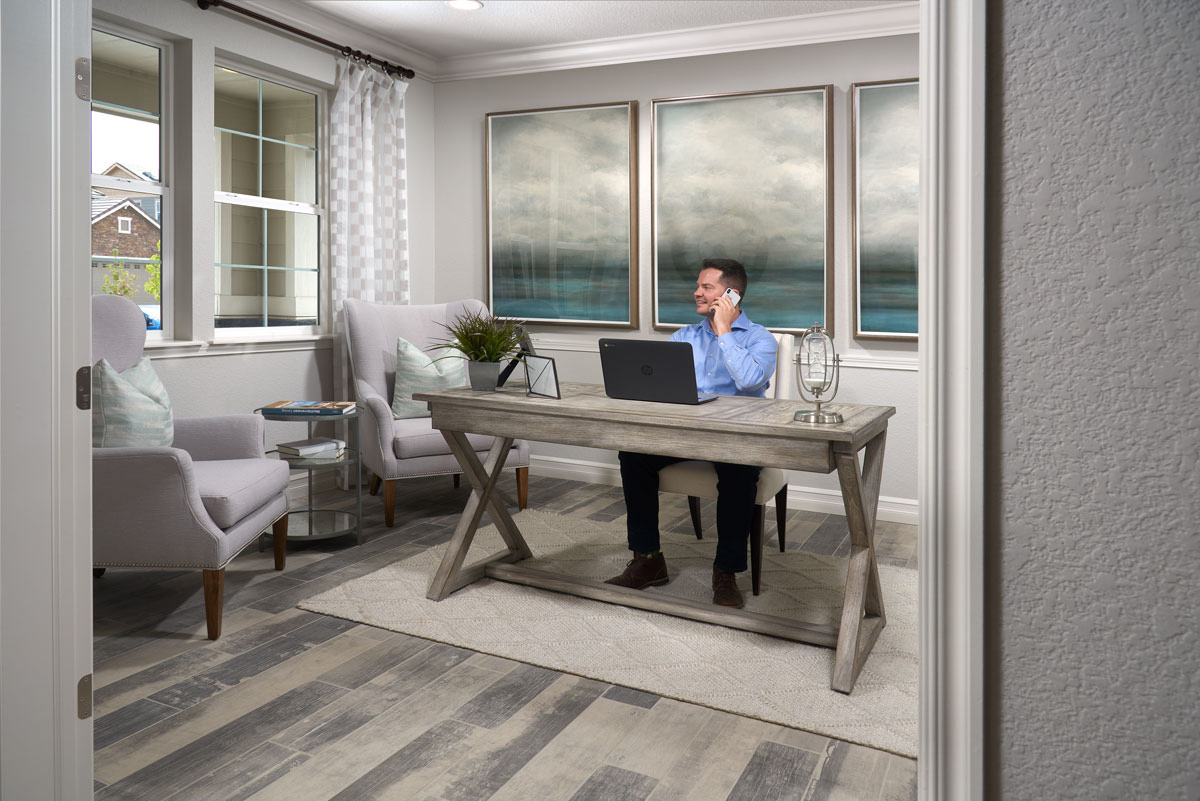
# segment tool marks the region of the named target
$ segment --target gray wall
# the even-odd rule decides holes
[[[1005,2],[991,3],[989,23],[988,358],[988,557],[987,561],[988,773],[991,799],[1200,799],[1200,648],[1200,563],[1197,410],[1200,406],[1200,42],[1200,8],[1194,0],[1151,2]]]
[[[489,112],[632,100],[639,101],[639,158],[640,331],[554,326],[533,326],[538,348],[557,359],[561,380],[601,382],[596,340],[600,336],[667,337],[651,330],[651,99],[828,84],[834,84],[834,226],[837,348],[846,356],[885,363],[886,368],[857,366],[845,371],[838,400],[898,406],[890,428],[881,494],[909,515],[915,515],[916,481],[916,343],[888,342],[863,343],[852,340],[850,198],[848,160],[850,141],[848,91],[852,82],[916,77],[918,69],[917,37],[912,35],[499,77],[436,84],[436,296],[439,303],[466,296],[484,297],[486,270],[485,221],[484,115]],[[615,465],[615,453],[537,443],[530,446],[534,455]],[[826,494],[838,488],[834,477],[793,472],[790,484]]]

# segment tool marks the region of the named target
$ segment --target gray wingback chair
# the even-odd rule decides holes
[[[442,474],[454,476],[456,485],[462,470],[439,431],[433,429],[429,418],[393,419],[391,403],[395,382],[397,339],[401,337],[422,350],[429,350],[448,335],[440,323],[449,323],[464,311],[487,312],[484,303],[471,299],[431,305],[381,305],[348,298],[344,305],[346,330],[357,401],[368,410],[361,420],[362,461],[374,474],[371,486],[373,494],[383,484],[385,521],[389,527],[394,526],[395,484],[401,479]],[[516,469],[518,505],[522,510],[527,506],[529,453],[527,441],[516,440],[505,464]],[[492,437],[469,434],[468,439],[483,459],[492,445]]]
[[[98,578],[108,566],[202,569],[208,639],[220,637],[225,566],[269,527],[273,533],[275,570],[283,570],[286,558],[288,465],[284,462],[264,457],[263,418],[255,413],[214,417],[173,419],[174,439],[172,446],[93,448],[93,565]],[[138,306],[123,296],[99,295],[92,298],[93,363],[105,358],[117,371],[127,370],[142,358],[146,334],[145,319]]]

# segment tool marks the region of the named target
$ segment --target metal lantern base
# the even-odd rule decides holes
[[[843,416],[837,412],[824,411],[819,410],[803,410],[795,412],[794,417],[794,421],[819,424],[831,424],[843,422]]]

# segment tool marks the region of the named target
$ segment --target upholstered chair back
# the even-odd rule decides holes
[[[356,382],[364,382],[380,396],[391,401],[395,381],[397,339],[401,337],[423,350],[430,350],[449,336],[442,324],[450,322],[466,311],[486,313],[486,306],[477,299],[458,300],[443,304],[419,305],[380,305],[347,298],[344,307],[349,335],[348,344]],[[359,391],[360,398],[367,394]]]
[[[146,337],[146,324],[145,317],[137,305],[130,299],[114,295],[94,295],[91,300],[92,322],[92,360],[93,364],[104,358],[119,372],[123,372],[138,362],[143,354]]]

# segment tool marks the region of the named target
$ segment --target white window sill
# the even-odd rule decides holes
[[[209,341],[170,340],[146,341],[145,352],[153,359],[163,359],[293,351],[311,351],[327,349],[333,346],[333,334],[292,334],[272,336],[244,336],[216,339]]]

